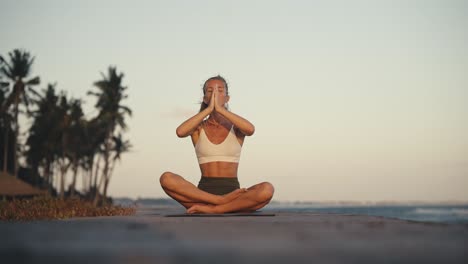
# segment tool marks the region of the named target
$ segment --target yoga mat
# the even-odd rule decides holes
[[[242,216],[248,216],[255,217],[264,216],[262,217],[269,216],[276,216],[274,215],[276,214],[272,213],[254,212],[252,213],[235,213],[215,214],[200,214],[202,213],[190,214],[186,213],[180,214],[170,214],[164,216],[166,217],[223,217]]]

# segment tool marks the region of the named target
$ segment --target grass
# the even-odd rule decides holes
[[[110,205],[95,207],[91,202],[78,199],[69,199],[63,200],[56,198],[45,196],[40,196],[29,199],[16,199],[8,201],[0,201],[0,220],[15,221],[51,220],[58,219],[63,219],[75,217],[111,216],[122,215],[131,215],[135,214],[136,208],[132,207],[126,207]]]

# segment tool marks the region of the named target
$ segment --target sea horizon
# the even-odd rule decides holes
[[[440,223],[447,224],[468,224],[468,201],[453,200],[433,201],[410,200],[408,201],[389,201],[391,200],[373,201],[340,200],[308,201],[280,201],[274,200],[260,210],[267,212],[290,213],[315,213],[334,214],[357,215],[365,215],[397,219],[410,221]],[[186,210],[173,199],[167,198],[141,198],[134,199],[126,197],[113,198],[115,204],[125,206],[134,206],[153,209],[172,207],[180,207],[181,211]]]
[[[455,205],[468,206],[468,200],[342,200],[340,199],[334,200],[278,200],[273,199],[268,205],[278,205],[311,206],[315,205],[320,206],[326,205],[327,206],[337,205],[335,206],[356,206],[361,205],[366,206],[373,205],[377,206],[394,205],[399,205],[403,206],[406,205],[410,206],[421,205]],[[177,202],[170,198],[160,197],[140,197],[134,198],[123,196],[118,197],[112,197],[113,200],[117,202],[134,201],[146,202],[145,201],[151,202],[172,203],[177,204]]]

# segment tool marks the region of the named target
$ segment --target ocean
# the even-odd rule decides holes
[[[378,203],[367,203],[345,202],[334,203],[320,202],[289,202],[273,201],[261,210],[265,212],[329,213],[334,214],[361,215],[379,216],[383,217],[414,221],[443,223],[452,224],[459,223],[468,224],[468,203],[464,204],[458,203],[436,203],[432,204],[426,203],[390,203],[386,204]],[[134,200],[127,198],[114,198],[114,203],[125,206],[134,205],[157,208],[162,206],[166,207],[169,206],[180,207],[181,211],[185,209],[172,199],[159,198],[154,199],[148,198],[141,198]]]
[[[468,204],[442,204],[394,204],[388,205],[364,204],[358,205],[354,204],[346,205],[322,204],[314,203],[286,203],[278,202],[271,205],[263,210],[268,211],[289,212],[326,213],[378,216],[406,220],[425,222],[452,223],[468,223]]]

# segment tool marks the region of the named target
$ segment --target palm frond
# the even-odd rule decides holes
[[[27,97],[25,93],[24,93],[21,95],[26,107],[28,108],[29,104],[29,100],[28,95]]]
[[[11,72],[11,69],[9,65],[6,65],[6,67],[2,67],[1,70],[1,72],[11,80],[14,81],[14,78]]]
[[[124,131],[127,130],[127,126],[126,123],[125,123],[123,118],[117,118],[116,123],[117,121],[117,123]]]
[[[38,76],[35,77],[26,82],[26,85],[36,85],[40,84],[40,77]]]
[[[28,91],[33,94],[33,95],[37,97],[41,97],[42,96],[31,87],[28,87]]]
[[[130,116],[132,116],[132,111],[129,107],[125,106],[119,106],[120,110],[121,109]]]
[[[9,53],[10,60],[12,65],[11,70],[12,75],[17,78],[26,78],[29,73],[31,64],[29,63],[30,59],[30,55],[29,52],[24,51],[17,49],[16,49]]]
[[[23,99],[25,103],[26,111],[26,113],[30,116],[31,116],[33,112],[30,109],[30,101],[31,101],[26,94],[23,94]]]
[[[90,91],[89,92],[88,90],[87,95],[91,95],[99,97],[100,96],[102,95],[99,93],[94,92]]]

